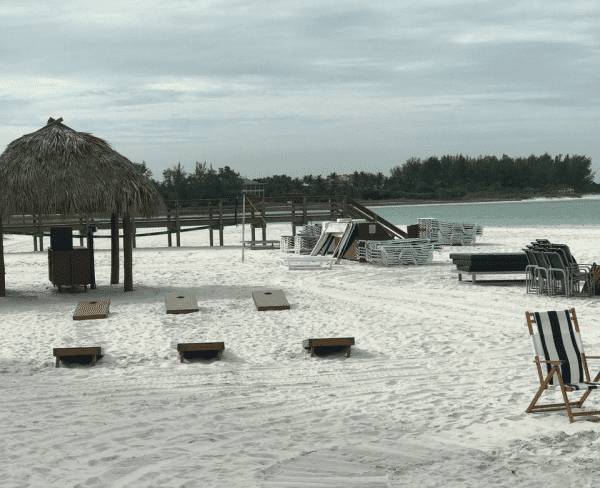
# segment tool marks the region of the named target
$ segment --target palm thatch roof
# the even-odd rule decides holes
[[[62,124],[62,118],[55,120],[50,118],[46,126],[11,142],[0,156],[0,213],[4,215],[30,214],[34,215],[100,213],[113,214],[123,217],[127,210],[136,215],[152,216],[165,209],[163,201],[152,182],[139,172],[130,160],[118,153],[105,141],[88,133],[78,132]]]

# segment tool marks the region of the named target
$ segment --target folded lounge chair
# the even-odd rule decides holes
[[[570,310],[526,313],[527,323],[534,347],[535,353],[535,362],[537,367],[541,386],[526,411],[528,413],[561,410],[566,409],[571,423],[575,421],[576,416],[587,417],[600,414],[600,411],[573,412],[571,408],[582,408],[583,404],[593,389],[600,389],[600,372],[591,383],[586,359],[600,359],[600,356],[585,356],[574,307]],[[535,405],[545,389],[552,390],[561,390],[564,403],[541,405]],[[576,402],[569,402],[567,391],[584,390],[583,396]],[[592,417],[584,420],[600,422],[600,418]],[[547,375],[544,379],[543,369],[546,369]],[[537,332],[534,332],[533,324],[537,326]],[[547,367],[542,367],[543,362]]]

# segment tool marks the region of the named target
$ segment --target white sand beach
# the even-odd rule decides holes
[[[225,229],[225,247],[208,247],[208,231],[181,233],[182,248],[167,248],[167,236],[139,237],[133,253],[133,292],[123,293],[123,264],[120,285],[110,285],[110,239],[95,239],[96,290],[74,294],[59,293],[48,280],[47,252],[33,252],[32,237],[10,236],[4,240],[7,296],[0,300],[0,487],[371,487],[596,486],[600,463],[600,425],[583,421],[571,424],[565,412],[525,414],[539,384],[524,312],[576,308],[586,353],[600,356],[599,298],[528,296],[523,283],[498,285],[459,283],[448,255],[452,252],[516,252],[537,237],[568,244],[579,263],[600,262],[600,226],[487,227],[475,246],[443,248],[430,265],[390,268],[345,261],[329,270],[290,271],[280,263],[285,255],[278,250],[245,250],[245,263],[241,263],[241,226]],[[53,347],[102,346],[106,355],[95,365],[54,366]],[[343,354],[312,358],[302,347],[303,338],[356,337],[350,359]],[[176,343],[225,341],[223,360],[179,362]],[[283,289],[292,309],[258,312],[252,299],[252,290]],[[111,299],[108,318],[78,322],[71,319],[78,300]],[[164,294],[197,292],[200,313],[166,315]],[[269,225],[268,240],[292,233],[289,225]],[[600,394],[592,394],[585,405],[590,409],[600,406]],[[600,361],[589,360],[592,377],[600,368]],[[560,392],[549,392],[543,398],[560,402]]]

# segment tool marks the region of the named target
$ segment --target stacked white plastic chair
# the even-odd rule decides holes
[[[442,243],[440,240],[440,223],[437,219],[429,218],[419,218],[419,226],[421,230],[419,232],[419,237],[430,241],[434,245],[434,249],[438,251],[442,251]]]
[[[319,224],[314,225],[305,225],[295,237],[294,242],[294,252],[297,254],[310,254],[319,240],[323,226]]]
[[[280,248],[281,252],[290,253],[290,252],[294,252],[294,243],[295,239],[294,236],[281,236],[280,241]]]
[[[432,263],[434,246],[428,239],[394,239],[396,240],[378,241],[364,241],[366,250],[365,257],[367,262],[385,266],[416,265],[423,265]]]

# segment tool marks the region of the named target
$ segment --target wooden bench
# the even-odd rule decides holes
[[[198,312],[199,308],[197,304],[197,295],[194,293],[179,293],[181,294],[165,295],[166,311],[167,314],[181,314]]]
[[[284,258],[283,263],[287,264],[289,270],[298,269],[327,269],[331,269],[333,264],[337,261],[337,258],[322,256],[306,256],[302,257]]]
[[[351,338],[337,338],[315,339],[307,339],[303,341],[303,349],[310,349],[312,358],[316,355],[322,355],[345,351],[348,357],[350,357],[350,349],[352,345],[355,345],[355,340],[352,336]]]
[[[213,342],[211,343],[183,343],[177,344],[177,348],[180,358],[180,362],[184,363],[184,358],[187,352],[187,359],[196,358],[210,359],[215,356],[220,361],[222,352],[225,348],[224,342]]]
[[[250,240],[248,241],[241,241],[244,248],[245,247],[250,247],[250,249],[280,249],[280,240],[266,240],[254,241]],[[277,247],[274,245],[277,244]]]
[[[106,301],[99,301],[83,302],[79,302],[73,316],[73,320],[89,320],[94,319],[105,318],[109,311],[110,300]]]
[[[472,284],[475,285],[476,283],[476,275],[490,275],[513,274],[526,274],[526,271],[473,271],[473,272],[454,269],[453,272],[458,273],[458,281],[462,281],[462,274],[471,275],[472,280]],[[516,281],[522,281],[520,280],[513,280]]]
[[[78,348],[53,348],[53,354],[56,358],[56,362],[55,367],[58,368],[60,360],[67,362],[90,362],[93,367],[96,363],[97,359],[101,359],[104,355],[104,350],[100,347],[80,347]]]
[[[290,306],[282,290],[274,290],[270,291],[258,291],[252,292],[253,299],[258,311],[290,309]]]

